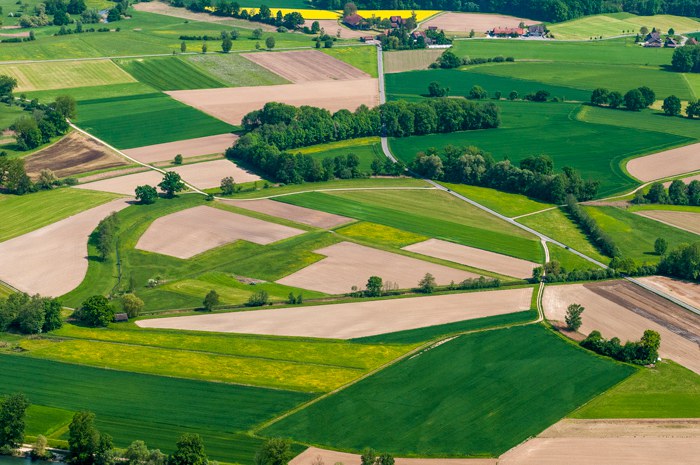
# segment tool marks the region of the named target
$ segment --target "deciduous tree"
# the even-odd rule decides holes
[[[581,315],[585,309],[584,307],[579,304],[573,303],[567,307],[565,318],[565,322],[569,330],[573,331],[577,331],[580,327],[582,323]]]
[[[26,411],[29,406],[29,400],[21,393],[16,393],[8,396],[4,399],[0,401],[0,449],[4,448],[15,449],[21,446],[24,440]],[[10,376],[9,373],[4,376]]]
[[[180,175],[173,171],[169,171],[165,173],[162,181],[157,185],[164,193],[166,197],[170,198],[174,197],[175,193],[179,192],[185,189],[185,184],[182,180]]]

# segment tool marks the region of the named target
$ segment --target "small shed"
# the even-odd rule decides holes
[[[127,322],[129,319],[127,313],[116,313],[114,317],[114,322]]]

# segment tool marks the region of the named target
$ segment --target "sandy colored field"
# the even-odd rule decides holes
[[[206,22],[212,22],[242,26],[246,28],[252,28],[251,23],[246,20],[242,20],[231,18],[226,18],[218,16],[214,16],[208,13],[198,13],[192,12],[184,8],[173,7],[160,1],[151,1],[149,2],[141,2],[133,4],[133,8],[138,11],[158,14],[190,20]],[[265,31],[272,32],[277,31],[275,27],[262,23],[256,23],[254,27],[263,29]]]
[[[627,340],[639,340],[645,329],[653,329],[661,334],[660,357],[669,358],[700,374],[700,318],[673,304],[635,285],[621,281],[595,284],[551,286],[545,288],[543,303],[546,317],[551,320],[564,321],[565,309],[572,303],[578,303],[586,307],[582,317],[583,323],[578,332],[585,334],[598,329],[605,338],[619,337],[623,343]]]
[[[228,133],[217,135],[191,139],[136,148],[124,150],[124,152],[131,157],[144,163],[152,163],[160,161],[168,161],[173,159],[177,154],[181,154],[185,158],[213,154],[222,153],[228,148],[238,139],[237,135]]]
[[[373,35],[372,31],[366,31],[354,30],[339,24],[337,20],[333,19],[327,19],[319,20],[307,19],[304,24],[304,26],[311,27],[314,21],[318,21],[320,27],[328,34],[335,37],[339,28],[341,31],[340,38],[344,39],[365,37],[363,36]]]
[[[289,462],[289,465],[313,465],[317,463],[316,458],[320,457],[324,464],[334,464],[341,463],[349,465],[351,464],[360,463],[360,457],[359,455],[310,447],[302,453]],[[497,459],[434,459],[406,458],[395,458],[395,465],[497,465]]]
[[[329,213],[266,199],[242,201],[225,201],[237,207],[270,215],[286,219],[311,226],[326,229],[330,229],[354,221],[353,219]]]
[[[12,33],[2,33],[1,32],[0,37],[5,38],[25,38],[30,36],[29,32],[27,31],[28,32]]]
[[[224,159],[179,166],[166,169],[179,173],[184,181],[200,189],[205,189],[219,186],[222,178],[228,176],[232,176],[236,183],[242,183],[260,180],[259,176],[242,169],[232,162]],[[153,170],[100,180],[79,185],[75,188],[104,191],[133,196],[136,187],[142,185],[157,186],[162,180],[163,174]]]
[[[532,276],[532,270],[540,265],[539,264],[508,256],[437,239],[431,239],[402,248],[405,250],[458,263],[508,276],[523,278],[528,278]]]
[[[521,21],[528,25],[538,23],[532,20],[496,14],[462,13],[449,12],[435,17],[420,24],[420,29],[426,30],[431,26],[435,26],[439,29],[449,32],[454,32],[469,33],[472,29],[478,34],[483,34],[495,27],[518,27]]]
[[[87,61],[68,61],[14,64],[0,65],[0,74],[9,75],[17,79],[18,85],[14,91],[18,92],[57,89],[92,86],[106,85],[122,83],[136,82],[134,78],[110,60],[89,60]]]
[[[349,293],[354,285],[363,290],[370,276],[379,276],[385,281],[395,282],[401,288],[409,288],[417,286],[426,273],[431,273],[439,285],[449,284],[451,281],[460,282],[467,278],[475,278],[479,275],[460,270],[348,242],[343,242],[314,251],[327,257],[309,266],[278,281],[280,284],[309,289],[331,294]]]
[[[56,143],[25,158],[25,168],[29,176],[36,179],[42,169],[49,169],[59,178],[69,177],[74,175],[130,164],[127,160],[111,150],[94,140],[74,131]]]
[[[642,181],[649,181],[677,175],[694,171],[700,170],[700,143],[690,145],[657,153],[633,159],[628,162],[626,168],[629,173],[636,178]]]
[[[649,276],[636,279],[648,285],[653,286],[666,293],[696,308],[700,308],[700,284],[696,283],[678,280],[662,276]]]
[[[300,83],[332,80],[347,80],[366,79],[370,77],[368,74],[344,62],[322,52],[314,50],[301,50],[301,51],[245,53],[240,55],[293,83]]]
[[[307,105],[325,108],[332,112],[342,109],[354,110],[362,104],[373,107],[379,104],[378,79],[363,79],[350,81],[328,81],[316,82],[312,85],[306,84],[292,84],[269,86],[171,91],[166,93],[178,100],[233,125],[240,125],[243,116],[251,111],[260,109],[268,102],[273,101],[298,106]]]
[[[239,240],[244,240],[263,245],[304,233],[304,231],[297,229],[206,206],[199,206],[175,213],[156,219],[141,237],[136,245],[138,249],[186,259],[214,248]]]
[[[661,222],[696,234],[700,234],[700,213],[678,211],[650,210],[642,210],[634,213],[642,216],[656,220]]]
[[[408,71],[428,69],[429,65],[435,61],[444,51],[440,49],[425,49],[421,50],[391,51],[383,53],[383,67],[385,73],[396,73]]]
[[[489,316],[511,313],[530,308],[531,288],[518,289],[374,301],[362,301],[350,303],[253,311],[142,320],[136,323],[142,327],[182,329],[191,330],[329,338],[348,339],[431,326]]]
[[[115,200],[67,218],[50,225],[4,242],[0,243],[0,280],[7,282],[16,288],[31,294],[38,293],[45,296],[60,296],[72,290],[80,284],[87,272],[88,262],[86,257],[88,237],[100,221],[114,211],[121,210],[129,205],[125,200]]]

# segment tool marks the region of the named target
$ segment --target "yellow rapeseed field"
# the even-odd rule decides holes
[[[392,16],[400,16],[404,18],[409,18],[415,11],[417,21],[420,22],[442,11],[438,10],[358,10],[358,14],[366,18],[376,17],[385,18]]]

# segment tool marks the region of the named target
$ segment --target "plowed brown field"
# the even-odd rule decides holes
[[[700,170],[700,143],[698,143],[645,156],[633,159],[627,163],[626,169],[631,175],[640,180],[645,182]]]
[[[366,79],[370,77],[368,74],[342,61],[316,50],[305,50],[301,51],[245,53],[240,55],[294,83],[299,83],[332,80],[345,80]]]

